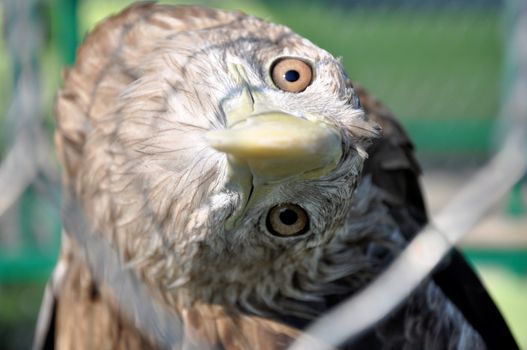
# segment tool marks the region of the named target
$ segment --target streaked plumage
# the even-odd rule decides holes
[[[123,261],[131,265],[156,299],[181,316],[187,328],[184,349],[200,338],[225,349],[284,349],[310,321],[359,289],[379,273],[427,220],[417,180],[419,171],[408,138],[389,112],[360,87],[353,87],[337,59],[286,28],[240,13],[199,8],[143,4],[134,6],[100,24],[79,49],[76,66],[66,73],[65,84],[58,97],[56,144],[64,169],[64,185],[79,197],[91,224],[109,240]],[[469,349],[492,348],[496,339],[477,326],[480,318],[491,314],[495,328],[512,340],[504,324],[477,280],[471,280],[480,295],[483,311],[464,310],[467,295],[441,286],[453,263],[473,278],[467,264],[456,254],[437,276],[427,281],[401,309],[360,340],[359,346],[386,348]],[[84,348],[153,349],[155,341],[139,333],[114,305],[112,291],[96,283],[85,265],[74,252],[79,248],[66,235],[58,273],[53,285],[55,315],[46,339],[61,349]],[[225,136],[211,131],[253,130],[254,126],[244,124],[249,114],[256,124],[256,133],[277,121],[302,121],[299,128],[323,125],[314,131],[314,143],[329,151],[335,136],[339,141],[338,158],[327,157],[311,166],[291,163],[291,149],[278,149],[278,156],[261,158],[261,144],[240,150],[238,145],[224,146]],[[308,88],[297,93],[283,91],[274,85],[269,72],[279,57],[300,58],[313,66],[314,76]],[[279,237],[268,232],[265,216],[272,207],[285,203],[299,204],[309,215],[309,230],[297,236]]]

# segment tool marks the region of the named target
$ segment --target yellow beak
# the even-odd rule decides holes
[[[333,127],[323,122],[307,120],[281,112],[268,112],[261,114],[250,116],[234,124],[226,129],[210,131],[206,135],[206,139],[210,146],[229,155],[231,160],[247,165],[254,178],[252,183],[259,184],[276,181],[287,177],[314,172],[319,176],[335,168],[342,155],[341,134]]]

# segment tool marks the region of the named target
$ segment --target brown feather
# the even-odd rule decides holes
[[[183,322],[184,342],[173,347],[185,349],[200,348],[204,341],[217,349],[285,349],[298,335],[300,326],[291,320],[297,316],[305,323],[372,279],[382,266],[365,260],[368,244],[375,240],[396,251],[395,243],[390,241],[396,222],[383,221],[385,230],[368,227],[359,233],[376,237],[354,236],[351,228],[375,224],[367,218],[347,217],[365,153],[362,148],[377,132],[376,123],[383,128],[383,136],[368,147],[369,157],[363,171],[383,193],[393,217],[402,216],[410,220],[396,220],[405,236],[410,237],[427,218],[418,183],[419,170],[409,138],[387,109],[360,87],[355,87],[364,107],[366,119],[355,106],[353,92],[345,83],[341,65],[329,55],[283,27],[267,23],[239,13],[193,7],[173,7],[148,3],[134,5],[98,25],[79,50],[76,66],[65,72],[64,88],[59,92],[56,107],[57,129],[55,136],[58,154],[64,167],[64,186],[82,199],[86,216],[93,221],[94,230],[103,234],[123,261],[134,265],[138,276],[152,292],[152,297],[177,314]],[[240,239],[234,247],[226,237],[199,240],[212,224],[201,216],[201,199],[209,193],[214,179],[222,179],[225,174],[186,160],[198,155],[178,153],[179,158],[161,158],[175,151],[173,146],[189,147],[185,136],[189,130],[207,130],[222,123],[217,120],[194,121],[211,105],[211,94],[204,93],[199,83],[207,83],[199,66],[192,72],[186,71],[186,51],[163,56],[164,45],[176,38],[191,47],[189,57],[202,52],[192,40],[208,28],[226,31],[209,33],[210,46],[228,47],[231,39],[240,43],[265,42],[285,46],[284,52],[295,49],[314,55],[326,72],[324,92],[331,92],[334,104],[313,98],[313,110],[341,116],[337,123],[351,136],[343,142],[345,164],[332,174],[334,183],[327,183],[323,191],[301,191],[307,202],[317,195],[334,209],[332,218],[320,236],[293,246],[264,237]],[[65,269],[53,287],[56,315],[55,344],[58,349],[149,349],[160,345],[136,327],[116,305],[117,291],[98,284],[69,236],[65,237],[61,259]],[[160,96],[160,83],[193,103],[183,111],[191,117],[167,121],[165,113],[173,102],[166,96]],[[183,80],[195,82],[194,91],[175,88],[165,75],[147,75],[162,59]],[[168,163],[160,175],[146,158],[153,161],[156,155]],[[138,166],[145,174],[136,178],[128,177]],[[365,201],[377,205],[381,200],[372,193]],[[141,148],[136,146],[150,137],[157,139]],[[369,214],[378,219],[386,216],[380,210]],[[183,236],[188,224],[194,240]],[[163,139],[162,131],[179,131]],[[124,192],[135,185],[143,192]],[[157,230],[171,233],[170,237],[157,235]],[[194,31],[182,40],[177,34]],[[128,163],[125,154],[137,157]],[[182,222],[172,218],[187,215]],[[158,124],[150,123],[149,117],[155,118]],[[213,90],[219,88],[210,84],[206,88]],[[187,166],[187,172],[176,173]],[[174,284],[177,293],[170,293]],[[152,60],[152,52],[159,54]],[[244,25],[255,26],[249,30]]]
[[[57,128],[55,139],[58,154],[65,169],[64,186],[74,186],[83,160],[88,135],[93,128],[105,128],[105,116],[111,113],[119,96],[128,84],[136,80],[136,71],[141,69],[140,62],[150,50],[149,44],[157,37],[165,36],[169,32],[218,26],[235,19],[242,13],[218,11],[199,7],[172,7],[146,3],[132,6],[122,12],[107,19],[96,27],[79,49],[75,67],[64,70],[64,86],[59,93],[56,105]],[[136,329],[134,325],[123,316],[112,301],[112,293],[98,286],[85,263],[73,250],[78,249],[73,243],[63,242],[62,260],[67,266],[67,270],[56,289],[55,349],[155,349],[155,343]],[[224,310],[219,306],[197,305],[195,309],[180,309],[181,316],[187,326],[183,349],[192,348],[204,340],[214,348],[237,349],[285,349],[297,335],[298,331],[291,327],[264,318],[239,315]]]
[[[140,3],[131,6],[119,14],[110,17],[98,25],[79,48],[75,67],[68,69],[64,72],[64,86],[59,92],[55,108],[57,127],[55,138],[57,151],[65,169],[65,184],[69,184],[77,175],[80,159],[83,155],[87,135],[92,128],[103,127],[104,118],[113,111],[118,97],[130,83],[136,79],[136,74],[141,71],[141,61],[148,55],[157,39],[178,31],[218,26],[236,19],[242,13],[218,11],[201,7],[180,7],[164,6],[153,3]]]
[[[70,256],[68,271],[63,282],[57,309],[55,349],[157,349],[155,342],[144,335],[117,310],[110,291],[100,290],[84,263]],[[286,349],[298,336],[299,331],[281,323],[260,317],[240,314],[225,309],[218,305],[197,304],[193,308],[181,310],[182,320],[186,326],[182,349],[201,348],[202,344],[207,344],[210,348],[235,349]]]
[[[100,288],[83,262],[71,255],[68,260],[68,269],[61,288],[57,306],[56,325],[56,349],[154,349],[153,343],[142,334],[125,318],[114,307],[110,297]]]

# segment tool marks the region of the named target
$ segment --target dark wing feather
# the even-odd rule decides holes
[[[355,87],[368,118],[378,123],[383,128],[383,136],[372,144],[368,149],[369,157],[365,164],[363,174],[370,175],[374,184],[390,195],[385,199],[391,214],[398,223],[403,234],[408,240],[412,239],[427,222],[427,214],[419,182],[420,169],[413,152],[413,144],[401,126],[384,106],[363,88]],[[473,328],[479,332],[489,349],[519,349],[504,319],[474,271],[459,251],[454,248],[449,255],[434,272],[432,277],[434,281],[448,298],[455,304]]]

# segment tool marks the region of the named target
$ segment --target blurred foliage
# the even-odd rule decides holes
[[[39,308],[41,302],[44,289],[44,282],[25,282],[27,283],[9,284],[0,284],[0,349],[30,349],[31,347],[33,336]]]
[[[527,299],[526,295],[527,289],[527,277],[514,274],[509,270],[501,268],[496,265],[479,265],[478,269],[481,277],[490,294],[496,302],[508,323],[517,341],[522,349],[527,349]]]
[[[371,10],[363,9],[348,12],[335,8],[325,10],[319,2],[306,7],[301,16],[293,16],[298,10],[299,5],[287,1],[287,6],[280,5],[280,11],[274,12],[280,22],[286,23],[296,31],[309,38],[337,56],[341,56],[351,77],[366,86],[377,95],[401,118],[430,118],[441,119],[449,117],[464,118],[487,118],[496,116],[499,103],[500,54],[498,23],[498,15],[493,11],[469,11],[445,10],[419,12],[412,9]]]

